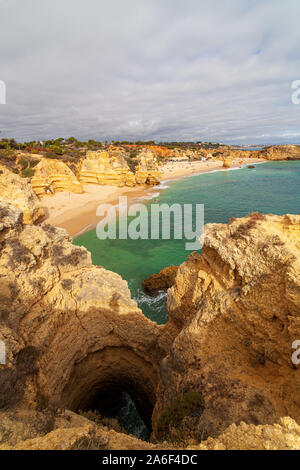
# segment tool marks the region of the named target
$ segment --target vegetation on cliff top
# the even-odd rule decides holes
[[[178,397],[168,406],[161,413],[158,423],[158,431],[157,438],[162,441],[167,440],[174,443],[183,443],[187,440],[194,438],[199,441],[203,438],[203,433],[201,432],[194,428],[194,420],[200,417],[205,408],[203,396],[200,392],[189,391]]]

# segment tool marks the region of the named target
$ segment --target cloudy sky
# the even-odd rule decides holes
[[[300,78],[300,0],[54,0],[0,0],[0,79],[7,84],[7,105],[0,105],[0,137],[14,137],[20,141],[73,135],[81,139],[108,139],[205,140],[239,144],[254,143],[300,142],[300,105],[291,104],[292,82]]]

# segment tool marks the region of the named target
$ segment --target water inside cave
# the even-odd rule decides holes
[[[91,410],[92,411],[96,411],[100,414],[102,418],[116,419],[123,430],[128,434],[135,436],[142,440],[149,440],[151,432],[151,424],[149,421],[146,425],[146,419],[141,416],[133,399],[128,392],[118,389],[101,390],[93,399],[93,400],[85,411]]]
[[[187,177],[176,181],[171,181],[159,187],[160,194],[156,198],[158,203],[205,204],[205,223],[227,223],[231,217],[242,217],[251,212],[271,213],[282,214],[299,212],[300,198],[299,186],[300,166],[300,161],[276,161],[255,165],[255,169],[242,168],[237,171],[229,170],[221,171]],[[165,324],[168,320],[168,313],[166,309],[166,294],[162,293],[157,297],[150,297],[143,292],[141,284],[143,280],[167,266],[180,264],[185,261],[189,253],[185,248],[185,240],[150,240],[99,240],[96,235],[96,231],[92,230],[79,236],[74,240],[74,244],[86,247],[92,254],[93,262],[117,273],[127,280],[132,296],[147,317],[159,324]],[[119,421],[128,432],[142,438],[150,433],[138,412],[135,404],[128,394],[124,393],[124,397],[120,401],[115,413],[112,412],[114,408],[106,405],[104,412],[108,412]],[[151,200],[144,199],[146,204],[151,204]]]

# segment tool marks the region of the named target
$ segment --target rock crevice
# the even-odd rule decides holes
[[[21,211],[12,206],[0,203],[0,340],[5,343],[7,363],[0,367],[0,413],[5,423],[6,437],[11,431],[10,446],[19,442],[13,430],[18,428],[14,416],[29,413],[60,408],[77,411],[97,401],[97,396],[119,388],[133,397],[146,422],[152,421],[153,438],[182,446],[193,445],[202,448],[234,448],[241,433],[245,437],[240,446],[260,447],[253,433],[269,432],[266,447],[292,448],[299,436],[300,408],[299,390],[300,384],[299,367],[292,363],[292,343],[300,337],[300,215],[266,216],[256,213],[241,219],[232,219],[229,224],[210,224],[206,226],[202,254],[194,253],[177,269],[168,292],[169,322],[160,326],[146,318],[131,297],[127,284],[119,275],[92,265],[91,257],[85,248],[75,247],[65,231],[47,225],[40,227],[23,224]],[[74,428],[74,436],[86,435],[86,425],[79,421]],[[127,441],[120,435],[122,446],[143,445]],[[293,442],[287,438],[289,425],[293,431]],[[108,431],[97,431],[108,440]],[[286,415],[293,419],[279,423]],[[209,436],[210,440],[200,445],[200,441]],[[49,433],[49,444],[55,438]],[[36,447],[47,445],[36,442]],[[67,423],[61,421],[62,429]]]

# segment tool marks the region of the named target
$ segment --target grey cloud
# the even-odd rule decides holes
[[[1,0],[0,5],[0,79],[5,81],[7,86],[7,105],[0,105],[0,128],[2,135],[25,140],[74,135],[80,138],[113,139],[200,140],[212,140],[228,142],[299,142],[300,107],[291,103],[291,82],[300,78],[300,30],[298,26],[300,7],[298,0],[231,0],[227,1],[161,0]]]

